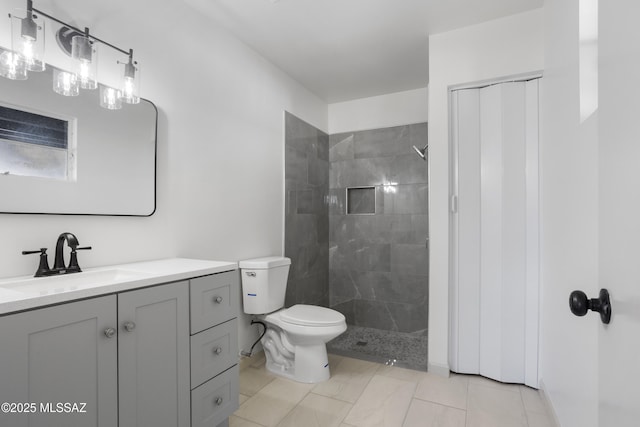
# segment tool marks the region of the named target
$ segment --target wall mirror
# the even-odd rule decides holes
[[[67,97],[56,94],[52,89],[52,75],[54,68],[50,66],[43,72],[30,74],[27,80],[11,80],[0,77],[0,120],[12,121],[32,119],[56,137],[41,137],[42,130],[34,129],[33,133],[44,142],[34,144],[29,135],[16,138],[0,134],[0,213],[66,214],[87,215],[150,216],[154,213],[156,205],[156,172],[157,110],[153,103],[144,99],[137,105],[125,105],[121,110],[108,110],[99,106],[99,90],[82,90],[78,96]],[[57,126],[65,129],[64,133],[58,132]]]

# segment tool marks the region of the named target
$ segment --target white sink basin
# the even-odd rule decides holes
[[[0,281],[0,289],[3,293],[16,295],[44,295],[67,292],[77,290],[92,288],[105,285],[131,281],[147,277],[149,273],[145,273],[122,269],[111,269],[107,270],[99,270],[53,276],[35,278]]]

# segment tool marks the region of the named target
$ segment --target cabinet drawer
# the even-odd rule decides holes
[[[239,375],[238,364],[198,387],[191,392],[192,412],[191,417],[192,427],[215,427],[229,417],[239,407]]]
[[[238,348],[237,335],[237,320],[233,319],[217,326],[201,332],[191,337],[191,387],[193,388],[207,381],[237,363],[238,356],[237,355]]]
[[[228,272],[222,273],[196,278],[191,280],[190,290],[191,314],[191,335],[236,317],[239,304],[239,274],[236,270]]]

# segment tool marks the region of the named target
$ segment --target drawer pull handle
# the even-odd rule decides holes
[[[217,347],[212,351],[217,355],[221,354],[223,350],[222,347]]]
[[[107,338],[111,338],[116,334],[116,330],[113,328],[107,328],[104,330],[104,334]]]
[[[215,404],[219,406],[222,405],[223,401],[223,398],[221,397],[217,397],[214,402],[215,402]]]
[[[124,323],[124,328],[127,332],[131,332],[135,329],[136,325],[134,322],[128,322]]]
[[[223,298],[221,296],[218,296],[214,297],[214,302],[218,304],[222,303],[223,302]]]
[[[251,271],[248,271],[247,273],[246,271],[246,275],[250,277],[255,277],[257,276],[256,272]]]

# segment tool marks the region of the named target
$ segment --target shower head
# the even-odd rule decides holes
[[[426,151],[428,147],[428,144],[421,149],[420,149],[414,145],[413,148],[416,152],[422,159],[426,161]]]

